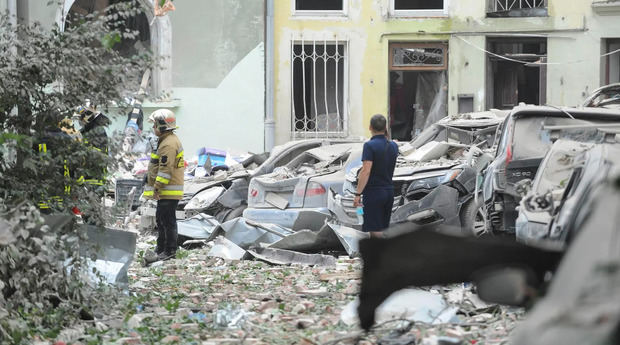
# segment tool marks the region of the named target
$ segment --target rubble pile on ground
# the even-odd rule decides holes
[[[156,263],[146,268],[136,259],[129,270],[129,295],[117,306],[111,306],[104,317],[60,333],[58,340],[76,344],[87,344],[94,340],[109,344],[173,343],[196,344],[352,344],[361,339],[361,344],[381,343],[388,344],[505,344],[508,335],[522,315],[522,310],[487,305],[477,299],[467,286],[433,287],[428,290],[413,290],[419,293],[433,295],[448,311],[451,317],[442,324],[432,317],[433,312],[446,314],[446,310],[434,310],[430,303],[414,306],[419,312],[393,310],[387,311],[395,320],[382,320],[371,333],[364,334],[348,316],[346,310],[356,299],[361,281],[361,259],[339,256],[334,266],[324,267],[301,265],[273,265],[257,260],[229,260],[208,256],[212,245],[190,250],[181,249],[173,260]],[[154,244],[155,236],[148,235],[139,239],[137,246],[137,259]]]

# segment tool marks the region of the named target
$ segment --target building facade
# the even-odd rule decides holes
[[[585,0],[571,1],[570,6],[560,0],[274,0],[274,89],[273,96],[276,144],[295,138],[325,136],[367,136],[369,118],[376,113],[388,115],[393,139],[408,140],[426,125],[448,114],[497,108],[509,108],[521,102],[532,104],[577,105],[593,90],[601,85],[619,81],[620,1],[599,1]]]
[[[169,108],[176,113],[180,127],[178,131],[185,147],[187,157],[191,157],[201,147],[263,152],[264,148],[265,81],[264,34],[264,0],[192,0],[176,2],[176,9],[160,17],[154,17],[153,0],[139,0],[145,12],[135,22],[133,28],[140,32],[139,39],[129,44],[121,44],[121,48],[129,53],[138,49],[150,49],[160,60],[160,67],[152,70],[149,86],[150,96],[143,105],[145,117],[158,108]],[[59,5],[47,5],[48,1],[34,0],[0,0],[0,11],[10,10],[20,22],[27,23],[39,22],[46,27],[71,25],[68,19],[73,14],[86,14],[101,10],[110,4],[126,0],[65,0]],[[109,130],[123,129],[127,117],[119,116]]]

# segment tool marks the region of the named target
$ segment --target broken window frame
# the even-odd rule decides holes
[[[303,40],[292,40],[290,53],[291,69],[291,139],[315,138],[346,137],[348,134],[348,101],[349,75],[348,62],[349,46],[348,41],[343,41],[337,40],[307,41]],[[330,108],[328,104],[326,92],[324,92],[323,99],[318,100],[314,91],[312,99],[308,101],[305,97],[305,73],[302,73],[303,82],[302,80],[305,107],[301,110],[304,114],[303,119],[297,119],[297,110],[295,106],[295,62],[299,59],[304,59],[304,57],[295,54],[295,48],[298,44],[303,46],[312,45],[315,52],[318,45],[325,47],[330,46],[343,47],[342,57],[339,53],[335,55],[336,61],[335,95],[337,120],[340,124],[337,131],[329,131],[329,112]],[[325,131],[319,130],[316,111],[319,101],[325,103],[326,114],[327,118]],[[315,105],[314,121],[312,118],[312,108],[309,115],[305,113],[307,106],[305,102],[313,102]],[[342,92],[339,92],[339,60],[343,59],[342,68]],[[314,80],[316,81],[316,67],[313,67]],[[324,90],[327,89],[326,80],[324,78]],[[298,123],[304,125],[299,130],[297,127]],[[313,82],[313,89],[316,90],[316,82]],[[302,63],[302,70],[305,70],[305,64]],[[314,129],[310,125],[314,122]],[[324,76],[327,73],[324,67]],[[316,66],[316,60],[312,63]],[[317,56],[318,60],[322,56]],[[338,102],[340,97],[342,101]]]
[[[391,17],[446,17],[449,15],[448,11],[450,0],[443,0],[443,9],[431,9],[433,10],[425,9],[412,10],[410,9],[396,9],[395,0],[390,0],[390,6],[389,13]]]
[[[389,43],[389,71],[436,71],[447,70],[448,66],[448,43],[404,43]],[[412,49],[419,48],[431,48],[442,49],[443,59],[442,57],[443,63],[440,65],[427,64],[413,65],[415,64],[407,65],[394,65],[394,50],[398,48]]]
[[[291,0],[291,12],[294,17],[315,17],[319,16],[319,17],[323,16],[328,17],[346,17],[348,14],[348,0],[338,0],[342,2],[342,10],[297,10],[296,5],[296,0]]]
[[[486,12],[488,17],[543,17],[548,16],[548,0],[487,0],[487,8]]]

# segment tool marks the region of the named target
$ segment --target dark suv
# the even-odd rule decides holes
[[[592,142],[594,136],[603,136],[597,128],[606,127],[620,127],[620,113],[616,110],[600,108],[559,108],[547,106],[520,105],[513,109],[504,124],[497,149],[495,160],[490,164],[485,173],[483,188],[484,211],[487,217],[487,231],[515,233],[515,221],[518,215],[516,208],[521,198],[517,190],[519,181],[526,179],[533,179],[544,156],[555,140],[560,138]]]

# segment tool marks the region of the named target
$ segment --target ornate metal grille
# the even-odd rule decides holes
[[[442,43],[392,43],[390,46],[390,70],[443,70],[447,68],[447,45]]]
[[[493,2],[492,8],[494,12],[500,12],[514,10],[518,9],[522,9],[547,8],[547,0],[492,0]]]
[[[292,44],[291,57],[291,76],[292,138],[342,136],[346,134],[347,120],[345,105],[346,81],[345,67],[346,63],[346,43],[319,41],[303,41]]]

